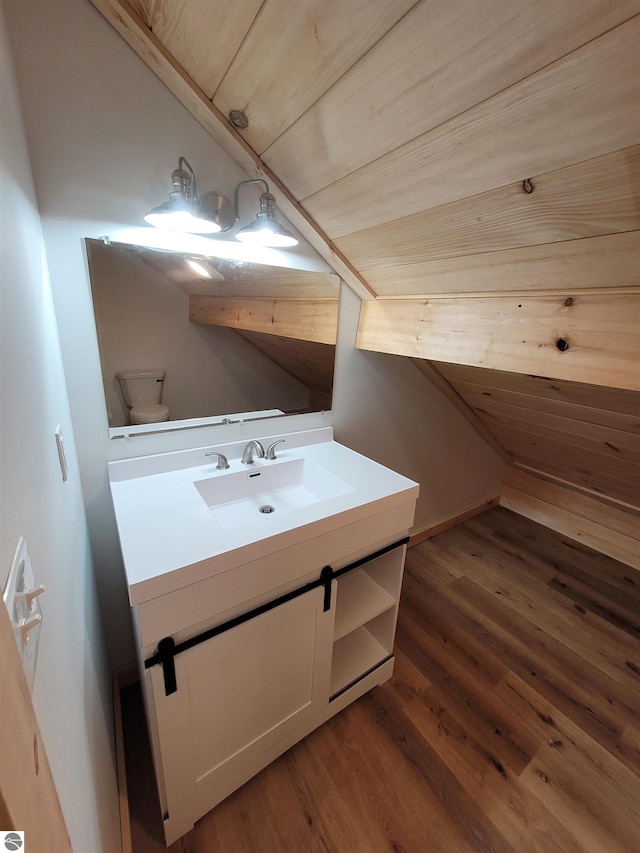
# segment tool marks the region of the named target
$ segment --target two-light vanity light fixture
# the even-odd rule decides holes
[[[250,184],[262,184],[266,190],[260,197],[260,209],[254,222],[238,230],[235,236],[241,242],[261,246],[282,248],[297,245],[298,240],[278,222],[275,212],[275,197],[270,193],[268,183],[262,179],[243,180],[235,187],[235,204],[233,208],[230,201],[219,191],[211,191],[198,198],[194,171],[186,159],[180,156],[178,167],[171,175],[173,188],[166,203],[152,209],[144,218],[147,223],[160,228],[197,234],[217,234],[229,232],[239,220],[238,201],[240,187]]]

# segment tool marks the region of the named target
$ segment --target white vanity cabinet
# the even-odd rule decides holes
[[[224,477],[209,465],[182,469],[176,459],[136,460],[110,464],[110,477],[135,626],[139,663],[167,846],[187,832],[198,819],[291,746],[365,692],[388,679],[393,672],[393,646],[408,532],[413,520],[418,485],[332,442],[314,444],[298,454],[339,472],[345,487],[323,504],[302,509],[226,532],[211,514],[198,486],[203,476]],[[243,472],[237,457],[230,471],[255,480],[256,469]],[[155,573],[149,553],[166,565]],[[192,533],[176,544],[177,531]],[[234,448],[221,447],[232,460]],[[180,564],[180,552],[190,558]],[[139,533],[146,526],[148,539]]]
[[[249,589],[265,575],[287,582],[244,602],[236,602],[212,620],[176,631],[172,639],[177,653],[171,658],[176,680],[168,693],[163,664],[156,656],[164,638],[157,637],[159,627],[167,621],[161,610],[185,613],[195,612],[207,600],[214,611],[218,600],[230,601],[215,591],[226,583],[224,574],[135,608],[138,637],[155,632],[154,641],[139,646],[166,839],[168,845],[192,828],[195,821],[296,742],[363,693],[388,679],[393,671],[393,644],[406,546],[406,530],[395,531],[376,544],[373,553],[361,542],[372,535],[368,519],[290,550],[250,564],[244,577]],[[349,540],[362,543],[357,552],[336,558],[336,550]],[[315,568],[303,575],[295,568],[303,558]],[[373,527],[385,527],[385,519],[377,517]],[[322,560],[323,549],[330,561]]]

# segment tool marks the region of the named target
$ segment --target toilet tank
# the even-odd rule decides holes
[[[125,370],[116,372],[126,404],[130,407],[139,406],[143,404],[161,404],[165,369],[149,369],[147,370]]]

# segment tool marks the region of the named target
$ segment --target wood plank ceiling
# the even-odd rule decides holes
[[[279,208],[363,298],[358,347],[433,361],[504,448],[508,459],[639,506],[640,290],[638,279],[640,219],[640,0],[309,0],[91,0],[245,171],[272,181]],[[543,376],[560,380],[567,397],[547,410]],[[242,110],[250,122],[244,131],[231,127],[230,111]],[[586,384],[597,386],[587,404],[578,401]],[[522,385],[515,388],[508,375],[523,374]],[[514,394],[523,411],[513,412]]]

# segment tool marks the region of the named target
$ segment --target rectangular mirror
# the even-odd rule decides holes
[[[202,419],[244,419],[327,410],[331,407],[340,282],[338,275],[214,258],[204,258],[87,238],[86,245],[107,412],[112,435],[132,423],[135,431],[166,429],[190,426]]]

